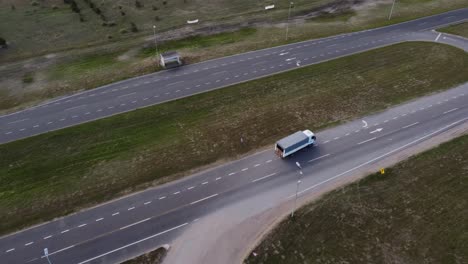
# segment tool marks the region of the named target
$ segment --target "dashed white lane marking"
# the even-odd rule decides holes
[[[118,98],[129,96],[137,93],[135,92],[131,92],[133,93],[130,93],[118,96]]]
[[[257,167],[261,165],[262,164],[255,164],[254,167]]]
[[[208,196],[204,198],[198,200],[190,203],[192,205],[203,201],[217,196],[219,194],[214,194],[209,196]]]
[[[166,85],[166,86],[170,86],[178,84],[183,82],[185,81],[180,81],[172,83]]]
[[[439,33],[435,40],[436,43],[440,37],[442,33]]]
[[[330,156],[330,154],[328,154],[321,156],[310,160],[307,162],[312,162],[326,157]]]
[[[146,205],[153,203],[152,202],[152,201],[148,201],[143,204]]]
[[[135,207],[131,207],[126,210],[130,211],[132,210],[135,209]]]
[[[340,139],[340,137],[336,137],[332,140],[336,140]]]
[[[19,131],[24,131],[25,129],[26,128],[23,128],[19,129]]]
[[[401,127],[404,129],[405,129],[415,125],[419,124],[419,122],[416,122],[409,125]]]
[[[146,219],[133,223],[123,227],[119,228],[121,230],[125,229],[138,224],[145,222],[151,219],[152,218],[146,218]]]
[[[196,188],[193,186],[189,187],[186,189],[189,190]]]
[[[216,72],[210,75],[216,75],[224,73],[226,73],[226,71],[219,71],[221,72]],[[225,66],[224,64],[223,66]]]
[[[160,200],[167,198],[165,197],[167,196],[163,196],[158,199]]]
[[[12,132],[7,132],[4,134],[8,135],[13,133]]]
[[[248,169],[249,168],[244,168],[240,171],[244,172],[242,171],[247,171]]]
[[[374,137],[372,138],[367,140],[357,143],[357,145],[360,145],[368,142],[376,139],[378,137]]]
[[[268,160],[264,163],[269,163],[273,161],[270,159],[271,160]]]
[[[399,117],[396,116],[391,119],[395,120]]]
[[[87,226],[87,224],[82,224],[78,226],[79,228]]]
[[[64,111],[68,111],[72,110],[86,106],[87,105],[79,105],[81,106],[77,106],[65,109]]]
[[[228,176],[231,176],[237,173],[233,172],[231,173],[229,173]]]
[[[460,108],[453,108],[453,109],[443,112],[443,114],[446,114],[457,110]]]
[[[217,181],[223,178],[220,177],[217,177],[215,180]]]
[[[208,182],[203,182],[202,185],[204,185],[208,184]]]
[[[327,140],[322,143],[325,144],[331,141],[329,140]]]
[[[180,191],[176,191],[178,192],[174,192],[173,195],[181,194],[180,193]]]
[[[61,235],[62,234],[66,233],[70,231],[68,228],[67,230],[61,231]]]
[[[77,118],[78,116],[77,115],[73,115],[72,118]]]
[[[99,218],[94,221],[98,222],[101,221],[105,218]]]
[[[4,252],[8,253],[15,250],[15,248],[12,248],[7,250]]]
[[[111,215],[114,216],[121,214],[118,212],[114,213]]]
[[[86,112],[85,115],[87,115],[92,114],[90,112]]]
[[[357,133],[361,130],[356,130],[353,132]]]
[[[45,237],[42,239],[46,240],[52,237],[52,235],[50,235]]]
[[[252,180],[252,183],[265,179],[275,175],[277,173],[274,173],[267,175],[263,177]]]
[[[95,112],[100,112],[104,110],[101,109],[99,109]]]
[[[177,229],[182,227],[186,225],[188,225],[188,223],[185,223],[180,225],[166,230],[161,232],[142,239],[126,245],[121,247],[102,254],[98,256],[88,259],[77,264],[80,264],[89,263],[89,262],[115,252],[126,248],[142,242],[153,238],[169,232]]]
[[[383,124],[384,123],[386,123],[390,120],[384,120]]]
[[[29,120],[29,118],[24,118],[26,119],[20,119],[22,120],[13,121],[6,124],[11,124],[18,123],[24,121]]]
[[[23,245],[28,246],[29,246],[33,244],[35,242],[29,242]]]

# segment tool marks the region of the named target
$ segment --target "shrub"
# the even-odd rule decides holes
[[[53,10],[57,10],[58,8],[58,6],[57,5],[53,5],[52,8]]]
[[[26,73],[24,74],[22,79],[23,83],[28,84],[33,82],[34,81],[33,74],[29,72],[30,73]]]
[[[7,43],[5,39],[1,37],[0,38],[0,48],[6,48],[7,47]]]
[[[136,23],[131,22],[130,25],[130,30],[135,33],[136,32],[138,32],[138,29],[136,25],[134,24]]]
[[[121,28],[119,32],[122,34],[124,34],[128,33],[127,29],[126,28],[122,28],[122,30]]]
[[[154,11],[160,10],[159,9],[157,6],[153,5],[152,8],[153,12]]]
[[[159,16],[156,16],[154,17],[155,21],[160,21],[161,20]]]
[[[135,4],[136,8],[142,8],[143,6],[143,5],[139,0],[135,0]]]
[[[34,6],[38,6],[39,4],[39,2],[38,2],[34,0],[35,1],[31,1],[31,5]]]
[[[120,11],[121,16],[125,16],[126,14],[124,11]]]

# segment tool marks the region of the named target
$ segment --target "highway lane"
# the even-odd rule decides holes
[[[182,180],[139,193],[33,228],[0,239],[0,258],[12,263],[38,263],[43,248],[48,247],[53,254],[53,259],[59,263],[79,263],[90,259],[91,263],[113,262],[157,245],[168,243],[182,230],[191,224],[194,220],[239,200],[251,198],[267,190],[277,190],[281,193],[285,192],[290,186],[294,186],[297,169],[294,162],[298,161],[303,165],[304,173],[303,186],[313,186],[381,155],[464,118],[468,117],[468,83],[457,88],[390,109],[384,112],[358,120],[318,133],[319,145],[307,151],[303,151],[291,159],[281,160],[275,157],[271,149],[197,174]],[[106,252],[110,253],[95,259]],[[275,199],[284,199],[281,195]],[[271,198],[270,204],[276,200]],[[156,235],[167,230],[171,231]]]
[[[307,41],[221,58],[143,76],[115,83],[52,101],[39,106],[8,115],[0,116],[0,144],[39,134],[141,108],[247,81],[340,57],[373,49],[384,46],[411,40],[427,40],[434,41],[432,35],[428,35],[432,29],[468,19],[468,9],[461,9],[442,14],[380,28],[338,35],[326,38]]]

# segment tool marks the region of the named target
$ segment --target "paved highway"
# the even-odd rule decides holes
[[[424,140],[428,140],[433,136],[446,130],[468,122],[468,83],[456,88],[393,108],[381,113],[358,120],[318,133],[318,146],[300,152],[289,159],[283,160],[276,158],[272,150],[267,150],[247,157],[197,174],[172,183],[145,191],[114,201],[14,234],[0,238],[0,258],[3,263],[44,263],[43,248],[48,247],[54,263],[115,263],[142,252],[155,246],[170,243],[186,228],[204,216],[241,200],[248,200],[252,206],[261,203],[275,204],[289,197],[294,193],[298,173],[295,161],[301,162],[304,173],[300,193],[313,191],[323,185],[352,175],[353,171]],[[273,194],[266,200],[259,200],[255,198],[264,193]],[[248,211],[256,208],[252,207]]]
[[[52,101],[36,107],[8,115],[0,116],[0,144],[98,119],[152,105],[220,88],[234,84],[321,62],[339,57],[405,41],[420,40],[440,41],[467,48],[466,42],[462,40],[454,41],[438,37],[432,30],[442,26],[468,20],[468,8],[466,8],[390,26],[297,43],[235,55],[147,75],[115,83]]]

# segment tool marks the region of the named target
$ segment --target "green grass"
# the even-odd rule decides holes
[[[168,41],[164,42],[158,46],[158,51],[163,52],[172,50],[189,49],[200,49],[220,45],[230,44],[239,41],[245,40],[246,37],[251,36],[256,33],[257,30],[254,28],[245,28],[232,32],[228,32],[205,36],[194,36],[178,40]],[[142,48],[139,53],[140,57],[154,56],[155,52],[155,46],[150,47]]]
[[[50,72],[51,79],[58,79],[66,77],[71,78],[69,77],[75,76],[81,78],[83,74],[91,73],[99,69],[112,67],[113,68],[121,66],[124,63],[119,63],[116,58],[118,56],[115,54],[104,54],[100,55],[93,55],[79,58],[70,62],[65,63],[57,65],[53,68]]]
[[[468,258],[468,191],[468,136],[463,136],[402,162],[387,170],[384,175],[373,174],[357,182],[329,193],[319,200],[303,207],[296,212],[295,220],[285,219],[253,250],[258,256],[250,255],[245,264],[331,263],[465,263]]]
[[[168,251],[163,248],[162,247],[157,249],[143,255],[137,257],[131,260],[126,261],[120,264],[158,264],[163,262],[163,259]]]
[[[462,23],[439,29],[438,30],[438,31],[452,34],[457,35],[468,38],[468,22],[463,22],[465,23]]]
[[[468,55],[462,51],[445,45],[425,43],[404,43],[323,63],[234,86],[146,108],[69,128],[1,145],[0,176],[0,234],[72,212],[84,207],[151,185],[159,184],[184,176],[186,171],[224,159],[229,159],[267,145],[291,132],[303,128],[315,130],[351,119],[425,94],[452,87],[468,80],[465,70],[468,65]],[[239,143],[242,136],[244,143]]]

